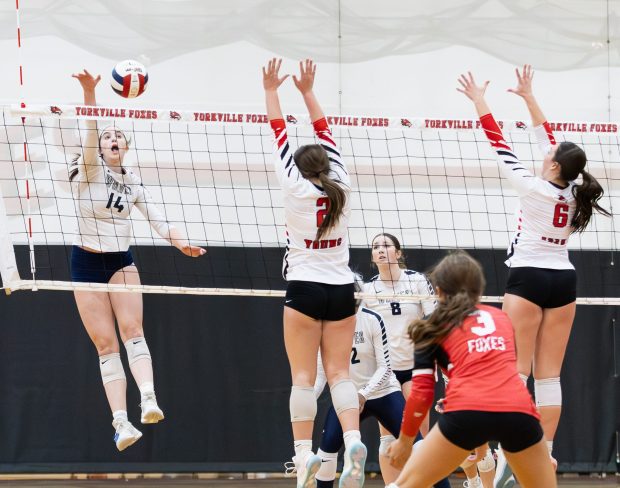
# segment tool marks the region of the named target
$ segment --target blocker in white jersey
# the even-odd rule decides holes
[[[432,313],[435,305],[435,300],[408,300],[406,296],[417,295],[434,295],[433,287],[425,275],[416,271],[402,268],[399,278],[392,282],[384,282],[379,275],[374,276],[370,282],[364,284],[363,290],[364,294],[375,294],[376,298],[365,298],[364,306],[377,312],[383,317],[385,323],[390,345],[393,369],[398,371],[409,370],[413,369],[413,345],[408,335],[408,327],[412,320],[421,318]],[[404,299],[394,298],[382,298],[382,295],[400,295]]]
[[[341,216],[335,226],[318,239],[317,232],[326,216],[329,208],[329,198],[319,183],[303,176],[294,159],[294,150],[290,145],[287,134],[286,125],[283,119],[270,120],[274,134],[275,170],[284,194],[284,204],[287,244],[283,267],[283,276],[288,281],[302,280],[330,284],[350,284],[353,276],[349,267],[349,249],[347,232],[350,213],[349,195],[350,191],[350,179],[325,117],[313,122],[314,130],[320,145],[328,155],[329,163],[329,172],[328,177],[339,184],[347,196]]]

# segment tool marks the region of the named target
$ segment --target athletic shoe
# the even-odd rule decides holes
[[[476,476],[476,478],[472,480],[468,480],[463,483],[463,487],[466,488],[483,488],[482,482],[480,478]]]
[[[348,449],[345,450],[343,471],[340,477],[339,484],[339,488],[360,488],[364,485],[365,475],[365,471],[364,471],[367,454],[367,448],[361,441],[357,440],[351,442]]]
[[[128,420],[122,419],[114,419],[112,424],[116,431],[114,436],[114,440],[119,451],[122,451],[133,444],[142,437],[142,433],[135,428]]]
[[[511,469],[507,462],[506,458],[501,447],[497,451],[497,461],[496,472],[493,484],[494,488],[512,488],[515,484],[515,480]]]
[[[142,394],[141,399],[141,424],[153,424],[158,422],[164,419],[164,415],[162,410],[158,407],[154,391],[148,393]]]
[[[315,476],[321,465],[321,458],[313,453],[312,451],[308,451],[300,456],[302,457],[293,456],[292,463],[285,463],[286,471],[286,475],[291,475],[296,473],[297,477],[297,488],[316,488],[316,483]]]

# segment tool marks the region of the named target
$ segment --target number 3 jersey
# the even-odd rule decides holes
[[[83,156],[78,156],[69,167],[69,178],[72,183],[73,196],[76,202],[78,218],[78,234],[74,240],[74,245],[104,252],[124,252],[129,248],[133,233],[133,226],[130,215],[134,205],[142,213],[153,229],[164,238],[168,238],[171,227],[136,174],[124,168],[121,174],[110,170],[101,158],[97,157],[93,164],[84,164]]]
[[[506,263],[509,267],[533,267],[555,269],[575,269],[569,260],[567,244],[571,231],[571,222],[575,212],[576,204],[573,192],[574,182],[569,182],[565,189],[553,183],[537,177],[521,164],[504,139],[501,130],[491,114],[487,114],[479,118],[486,135],[497,154],[500,170],[509,181],[519,195],[520,208],[516,209],[517,227],[508,251]],[[540,150],[544,157],[556,142],[549,125],[546,121],[544,124],[535,128],[535,132]]]
[[[477,310],[467,316],[460,326],[455,327],[439,345],[415,351],[415,365],[413,373],[413,384],[403,417],[402,432],[410,436],[415,435],[423,418],[433,402],[436,366],[439,366],[449,379],[443,405],[445,412],[468,410],[495,412],[520,412],[540,418],[530,394],[517,372],[514,333],[511,321],[505,313],[495,307],[478,305]]]
[[[330,163],[330,172],[329,177],[339,183],[347,196],[344,210],[336,225],[319,240],[316,239],[317,231],[327,213],[329,201],[322,188],[302,176],[293,158],[294,149],[289,144],[285,122],[282,118],[269,121],[274,133],[275,141],[274,146],[276,175],[283,191],[283,200],[285,215],[287,245],[283,265],[283,277],[288,281],[307,281],[338,285],[353,283],[353,275],[349,267],[348,225],[350,214],[350,179],[325,118],[313,122],[314,130],[320,144],[327,153]]]
[[[435,300],[422,301],[406,300],[407,295],[434,295],[433,287],[424,274],[415,271],[406,269],[401,271],[399,279],[392,284],[383,282],[378,275],[372,278],[370,282],[364,284],[363,293],[376,295],[376,298],[364,298],[364,306],[378,312],[383,318],[386,325],[390,346],[393,369],[398,371],[409,370],[413,368],[413,344],[408,335],[408,327],[412,320],[418,319],[430,314],[435,308]],[[383,298],[382,295],[401,295],[405,299],[391,298]]]

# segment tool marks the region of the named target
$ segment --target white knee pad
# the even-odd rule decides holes
[[[560,380],[559,376],[554,378],[538,379],[535,380],[535,396],[537,407],[554,406],[562,406],[562,394]]]
[[[137,337],[130,339],[124,343],[127,353],[129,366],[139,360],[146,359],[151,360],[150,352],[148,346],[144,337]]]
[[[315,418],[317,410],[317,403],[313,387],[301,387],[292,385],[289,405],[291,420],[291,422],[309,421],[313,421]]]
[[[477,464],[478,469],[480,473],[492,471],[495,467],[495,460],[492,453],[488,448],[486,453],[482,460],[480,460]]]
[[[111,353],[103,356],[99,356],[99,362],[103,383],[104,385],[115,380],[126,380],[126,377],[120,357],[120,353]]]
[[[380,456],[387,456],[388,454],[388,450],[391,444],[396,440],[394,436],[390,435],[380,436],[379,452],[378,450]]]
[[[331,481],[335,480],[337,471],[337,461],[338,453],[327,453],[319,449],[317,454],[321,459],[321,465],[315,477],[318,481]]]
[[[330,391],[333,405],[335,410],[338,415],[346,410],[353,409],[359,410],[359,400],[357,390],[350,379],[346,379],[338,382],[331,387]]]

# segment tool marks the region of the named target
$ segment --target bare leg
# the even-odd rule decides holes
[[[557,488],[557,483],[555,473],[549,458],[548,452],[545,443],[544,439],[537,444],[517,453],[512,453],[504,451],[506,458],[510,466],[517,477],[522,488],[538,488],[542,487],[549,488]]]
[[[313,387],[316,378],[318,353],[322,332],[322,323],[289,307],[284,307],[284,336],[285,346],[290,366],[293,386]],[[305,440],[312,439],[314,421],[292,422],[293,436],[295,440]],[[353,340],[348,340],[349,352]]]
[[[401,471],[391,465],[389,457],[381,454],[379,454],[379,463],[381,472],[385,485],[387,485],[395,481],[398,477]],[[392,435],[379,421],[379,426],[380,436]]]
[[[551,309],[544,309],[543,319],[538,336],[534,361],[534,376],[537,380],[560,377],[561,369],[574,319],[576,306],[574,302],[565,306]],[[552,441],[555,436],[561,413],[561,405],[540,406],[541,423],[547,440]]]
[[[105,292],[75,291],[74,294],[79,313],[85,328],[91,340],[96,347],[98,356],[103,356],[119,352],[119,346],[116,332],[114,316],[110,301],[109,294]],[[114,380],[104,385],[105,392],[112,412],[120,410],[126,411],[126,380]]]
[[[515,331],[515,342],[517,354],[517,366],[518,372],[527,376],[531,374],[537,338],[543,315],[543,310],[535,304],[521,297],[510,294],[505,294],[502,310],[510,317]]]
[[[399,488],[428,488],[438,481],[448,476],[460,465],[470,452],[451,443],[445,438],[437,426],[434,426],[419,448],[414,451],[404,467],[396,483]]]

